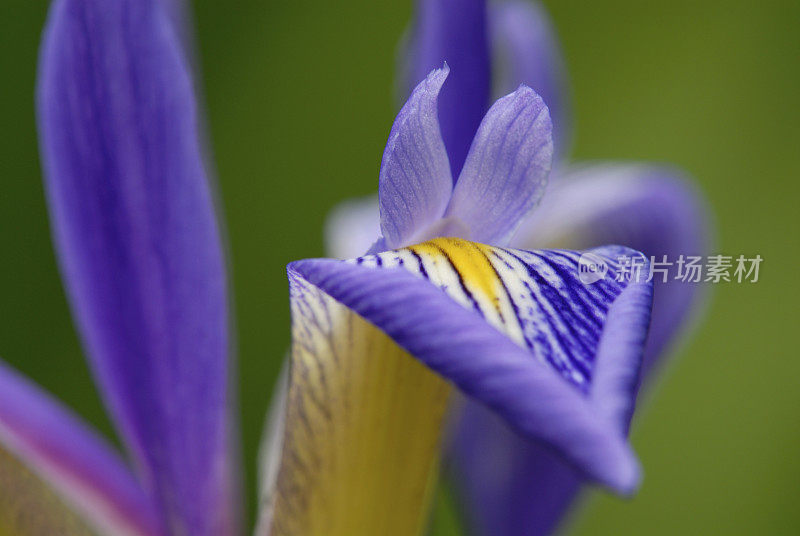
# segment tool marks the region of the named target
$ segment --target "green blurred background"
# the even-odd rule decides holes
[[[796,343],[799,295],[798,211],[800,170],[800,31],[800,1],[645,2],[630,0],[588,2],[571,0],[547,3],[563,42],[575,100],[575,159],[629,159],[672,162],[691,172],[716,213],[719,253],[763,256],[759,283],[715,285],[704,321],[681,348],[640,414],[632,437],[645,469],[644,487],[635,499],[625,502],[596,493],[568,527],[576,534],[800,534],[800,362]],[[292,259],[323,255],[322,227],[326,212],[339,200],[375,191],[380,158],[393,116],[392,86],[396,43],[410,17],[410,2],[373,0],[272,2],[197,0],[195,6],[206,102],[230,241],[236,302],[244,453],[252,489],[256,448],[273,381],[288,343],[287,291],[283,266]],[[111,436],[111,428],[87,373],[65,300],[51,248],[38,161],[33,102],[37,47],[48,4],[42,0],[4,0],[0,5],[0,175],[0,355],[52,391]],[[448,515],[439,514],[437,534],[456,534]]]

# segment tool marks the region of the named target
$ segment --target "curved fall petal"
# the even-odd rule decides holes
[[[487,9],[485,0],[418,0],[407,49],[407,59],[401,62],[404,67],[405,84],[409,91],[432,70],[439,67],[445,62],[451,67],[452,73],[441,95],[439,110],[442,134],[453,172],[453,178],[457,177],[462,167],[474,135],[490,102],[491,77],[487,23]]]
[[[595,365],[604,367],[607,357],[596,352],[605,346],[610,353],[634,353],[648,327],[650,285],[636,281],[627,285],[606,278],[595,286],[585,286],[577,280],[577,254],[568,252],[527,252],[483,246],[457,239],[438,239],[398,251],[360,258],[357,265],[327,260],[301,261],[290,265],[290,271],[382,330],[402,348],[475,399],[497,411],[519,431],[554,446],[589,476],[621,492],[632,492],[638,481],[638,466],[623,439],[623,432],[613,425],[614,415],[603,414],[596,406],[592,391],[585,392],[585,383]],[[631,345],[631,352],[621,346],[612,350],[603,327],[618,314],[626,316],[636,311],[638,321],[627,324],[631,333],[638,333],[620,344]],[[637,379],[627,374],[608,374],[608,382],[630,394],[635,392]],[[610,248],[595,251],[610,263],[610,274],[615,274],[616,256],[630,250]]]
[[[231,495],[227,409],[227,313],[225,273],[219,233],[198,143],[195,103],[190,76],[174,32],[159,4],[153,0],[56,0],[51,8],[41,52],[37,105],[52,232],[72,310],[105,402],[135,461],[145,487],[154,494],[171,532],[199,535],[231,533],[233,520],[228,500]]]
[[[569,94],[563,59],[554,28],[546,11],[539,3],[525,0],[502,0],[489,4],[489,23],[493,57],[494,96],[498,97],[510,93],[521,84],[528,86],[537,92],[548,106],[553,126],[555,154],[560,157],[566,152],[571,128],[570,118]]]
[[[111,447],[70,412],[0,361],[0,533],[23,534],[89,534],[88,525],[104,534],[149,536],[163,533],[155,507],[132,473]],[[81,520],[69,510],[79,513],[85,521]]]
[[[452,192],[452,181],[449,162],[440,133],[437,106],[439,93],[450,71],[446,66],[430,73],[415,89],[395,119],[382,159],[379,177],[379,200],[381,229],[389,247],[398,247],[406,244],[432,224],[441,218]]]
[[[476,134],[462,171],[458,179],[445,216],[456,219],[468,228],[470,240],[487,243],[506,243],[522,221],[543,195],[552,164],[553,150],[552,127],[547,107],[539,96],[528,87],[520,86],[516,91],[498,100],[486,114]]]
[[[709,233],[708,215],[701,195],[676,171],[655,166],[631,164],[604,164],[571,169],[555,183],[537,212],[521,228],[513,243],[521,247],[545,246],[586,247],[609,242],[624,244],[659,260],[666,254],[669,262],[683,256],[707,254]],[[573,469],[539,447],[514,435],[476,404],[468,402],[458,422],[450,453],[454,478],[459,482],[466,511],[478,535],[506,534],[516,536],[547,534],[554,530],[575,498],[584,481]],[[644,354],[643,377],[651,380],[659,361],[691,318],[691,313],[703,294],[700,284],[669,279],[666,283],[657,274],[654,279],[654,294],[652,320]],[[673,264],[670,278],[678,275]]]

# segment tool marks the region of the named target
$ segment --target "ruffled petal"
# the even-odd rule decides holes
[[[70,412],[0,361],[0,533],[21,534],[86,534],[89,528],[70,509],[81,514],[88,524],[103,534],[150,535],[163,534],[156,508],[130,471],[112,448]],[[53,494],[54,489],[60,497]]]
[[[487,9],[485,0],[418,0],[407,52],[408,58],[402,62],[406,85],[410,90],[432,70],[439,67],[445,62],[451,67],[452,73],[441,95],[439,109],[442,134],[454,176],[460,173],[474,135],[490,102],[491,77],[487,22]]]
[[[68,297],[94,372],[106,402],[148,490],[152,490],[173,533],[199,535],[229,533],[233,530],[230,503],[232,480],[228,448],[227,307],[225,271],[219,233],[198,142],[195,103],[190,77],[174,31],[155,0],[58,0],[52,5],[42,47],[37,104],[51,225]]]
[[[572,169],[555,183],[536,213],[523,225],[513,242],[520,247],[588,247],[607,242],[625,244],[659,260],[665,255],[673,261],[682,256],[707,254],[709,230],[707,210],[699,193],[675,171],[646,165],[605,164]],[[490,416],[475,403],[468,402],[458,422],[450,451],[454,478],[458,481],[467,514],[478,535],[530,536],[551,533],[573,502],[584,481],[572,468],[539,447],[513,434],[497,419]],[[645,348],[642,376],[650,379],[659,360],[691,318],[691,312],[703,294],[699,284],[670,280],[666,284],[656,275],[651,326]],[[626,367],[625,363],[612,360],[612,366]],[[618,413],[623,419],[630,409],[622,409]]]
[[[469,230],[470,239],[478,242],[506,244],[531,209],[538,203],[545,189],[552,164],[553,150],[552,127],[547,108],[541,98],[530,88],[522,86],[516,91],[498,100],[487,113],[478,130],[454,190],[446,215],[463,223]]]
[[[493,54],[494,95],[498,97],[510,93],[521,84],[531,87],[540,95],[548,107],[553,126],[554,147],[557,156],[565,154],[569,140],[570,120],[569,92],[561,50],[550,18],[541,3],[519,0],[503,0],[490,4],[489,19]]]
[[[450,70],[446,67],[431,72],[425,80],[418,85],[398,115],[391,130],[383,156],[379,178],[379,197],[381,229],[389,247],[399,247],[407,244],[442,217],[452,191],[452,180],[449,163],[440,132],[437,105],[439,92]]]

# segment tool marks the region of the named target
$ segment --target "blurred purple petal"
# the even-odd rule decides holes
[[[489,104],[491,81],[489,49],[486,20],[487,16],[486,0],[418,0],[408,51],[408,84],[409,89],[425,78],[432,69],[438,68],[445,62],[451,67],[452,73],[442,93],[439,110],[442,134],[455,179],[461,170],[473,137]]]
[[[563,59],[551,20],[540,3],[521,0],[503,0],[490,4],[489,12],[490,35],[493,55],[494,95],[498,97],[510,93],[521,84],[531,87],[540,95],[548,107],[552,121],[555,152],[557,156],[563,155],[569,142],[570,126],[569,94]]]
[[[379,178],[379,196],[381,229],[389,247],[399,247],[407,244],[442,217],[452,190],[452,181],[448,159],[441,136],[437,112],[438,95],[450,69],[446,67],[431,72],[425,80],[418,85],[395,119],[383,156]]]
[[[664,254],[672,261],[680,255],[705,255],[708,247],[708,215],[700,194],[675,171],[644,165],[613,165],[607,164],[575,169],[557,181],[535,214],[524,225],[513,242],[520,247],[552,246],[589,247],[603,243],[620,243],[660,259]],[[461,486],[461,496],[477,535],[533,536],[553,532],[573,502],[584,480],[570,467],[539,446],[516,436],[502,423],[476,404],[468,402],[458,423],[451,452],[454,477]],[[703,291],[698,284],[669,280],[666,284],[655,278],[651,328],[645,347],[642,377],[652,380],[654,367],[690,319]]]
[[[105,533],[115,533],[149,536],[163,533],[157,511],[150,499],[116,452],[82,422],[57,402],[0,361],[0,449],[8,450],[27,465],[63,497],[64,502],[82,515],[91,525]]]
[[[153,492],[171,532],[198,535],[230,533],[233,521],[230,509],[231,479],[227,414],[227,307],[225,274],[219,234],[198,143],[195,103],[190,77],[173,29],[158,4],[152,0],[58,0],[52,5],[42,48],[37,105],[52,231],[73,313],[104,399],[135,461],[145,487]]]
[[[359,259],[357,265],[328,260],[299,261],[290,265],[290,276],[303,278],[381,329],[407,351],[460,388],[464,392],[497,412],[520,432],[554,448],[588,476],[620,492],[631,493],[638,484],[638,466],[618,427],[613,424],[614,415],[603,414],[591,392],[587,394],[580,388],[582,375],[589,374],[595,362],[601,368],[617,353],[632,354],[639,352],[649,319],[650,285],[641,283],[619,284],[608,278],[591,289],[577,281],[577,254],[566,252],[530,252],[475,246],[476,251],[490,251],[480,263],[487,263],[483,275],[459,271],[453,260],[464,253],[455,250],[467,242],[442,239],[403,250]],[[484,277],[495,277],[503,283],[506,312],[520,311],[514,319],[515,340],[497,330],[488,320],[497,318],[488,299],[480,299],[479,288]],[[626,323],[633,336],[609,341],[604,326],[618,315],[637,314],[637,321]],[[628,396],[634,396],[638,378],[609,375],[610,383]],[[613,248],[595,250],[613,267],[617,255],[628,250]],[[440,288],[424,280],[439,281]]]
[[[466,401],[450,441],[448,466],[471,536],[540,536],[552,533],[563,519],[565,513],[575,500],[575,496],[584,480],[580,474],[549,448],[520,436],[494,414],[475,402]]]
[[[480,126],[455,187],[446,215],[463,223],[470,231],[469,239],[485,243],[507,243],[525,216],[538,202],[544,192],[551,166],[553,153],[552,128],[547,108],[541,98],[530,88],[521,86],[517,91],[498,100],[487,113]]]

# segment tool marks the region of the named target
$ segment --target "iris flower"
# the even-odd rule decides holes
[[[510,245],[520,248],[555,247],[588,248],[606,244],[621,244],[643,252],[649,258],[676,260],[679,255],[703,255],[707,250],[708,235],[707,210],[697,190],[674,168],[649,164],[608,162],[576,165],[567,161],[571,116],[564,67],[552,25],[540,4],[515,0],[494,2],[487,6],[483,0],[419,0],[413,27],[403,46],[399,74],[401,90],[445,60],[454,72],[441,94],[439,112],[442,134],[453,171],[459,170],[492,93],[500,96],[522,83],[536,90],[548,105],[552,119],[555,150],[554,168],[541,206],[523,220]],[[449,466],[472,534],[520,536],[550,533],[557,525],[587,479],[555,452],[512,431],[501,419],[469,398],[455,425],[449,447]],[[671,273],[667,282],[655,275],[652,322],[643,357],[642,377],[650,381],[674,340],[688,322],[702,292],[698,285],[677,281]],[[379,232],[381,219],[375,198],[347,202],[334,211],[327,230],[328,247],[333,256],[346,258],[365,250]]]
[[[226,272],[218,222],[198,140],[197,116],[190,72],[171,23],[155,0],[56,0],[51,6],[41,49],[37,101],[40,141],[53,239],[70,305],[93,375],[126,451],[124,457],[77,416],[13,369],[0,363],[0,533],[28,535],[79,534],[212,536],[238,534],[238,481],[227,361],[229,352]]]
[[[620,258],[639,260],[646,273],[647,261],[638,252],[621,246],[601,246],[586,252],[556,249],[524,250],[503,247],[541,198],[551,169],[553,153],[552,122],[542,98],[525,85],[496,101],[482,118],[457,173],[444,141],[439,101],[452,70],[446,65],[429,73],[414,89],[392,125],[379,174],[380,236],[366,255],[351,260],[315,259],[294,262],[288,267],[293,323],[293,353],[277,437],[269,441],[273,455],[266,460],[264,511],[258,533],[277,535],[414,535],[425,531],[429,498],[435,484],[447,405],[456,389],[523,436],[554,452],[583,476],[625,495],[638,487],[641,471],[626,438],[637,390],[652,301],[652,283],[634,275],[627,278]],[[579,280],[579,265],[584,254],[606,263],[609,276],[589,286]]]

